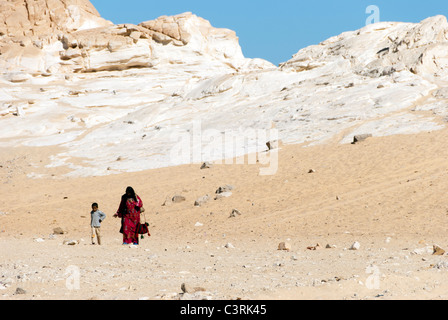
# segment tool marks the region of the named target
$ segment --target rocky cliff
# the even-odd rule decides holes
[[[327,142],[350,143],[356,134],[379,136],[437,130],[446,125],[448,98],[448,23],[444,16],[431,17],[419,23],[383,22],[335,36],[319,44],[302,49],[289,60],[277,67],[261,59],[248,59],[243,56],[236,34],[232,30],[215,28],[207,21],[190,13],[143,22],[138,25],[127,24],[115,25],[101,18],[88,1],[11,1],[1,0],[0,68],[2,72],[0,79],[0,146],[60,146],[64,151],[51,156],[51,166],[67,166],[74,175],[102,175],[193,162],[209,161],[267,150],[268,133],[273,128],[283,142],[310,145]],[[235,144],[228,151],[229,141]]]

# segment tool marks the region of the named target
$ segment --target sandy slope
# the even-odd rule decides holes
[[[260,165],[215,165],[210,169],[200,170],[199,164],[102,177],[80,178],[58,178],[64,169],[44,167],[55,150],[51,148],[5,148],[0,151],[0,242],[0,299],[178,299],[182,282],[204,288],[207,292],[187,294],[183,298],[247,299],[447,299],[448,286],[444,280],[448,269],[430,267],[448,262],[447,256],[433,256],[430,247],[435,243],[446,249],[448,174],[447,129],[430,133],[374,138],[357,145],[329,144],[304,148],[300,146],[282,146],[279,156],[280,164],[277,174],[272,176],[259,176]],[[139,248],[122,247],[118,221],[112,217],[118,206],[120,197],[128,185],[133,186],[144,202],[153,237],[142,240]],[[103,224],[104,246],[90,246],[89,211],[91,202],[97,202],[108,217]],[[212,201],[200,207],[194,207],[194,200],[206,194],[213,196],[216,189],[226,184],[236,186],[231,197]],[[71,265],[80,271],[80,290],[68,290],[67,281]],[[166,197],[181,193],[187,201],[169,206],[162,206]],[[54,178],[30,179],[26,174],[52,173]],[[280,241],[288,241],[292,247],[290,252],[276,250]],[[306,248],[318,244],[337,247],[312,251]],[[51,237],[54,227],[62,227],[68,233]],[[81,240],[77,246],[62,245],[65,239]],[[356,240],[362,245],[358,251],[347,250]],[[228,218],[233,208],[243,212],[239,217]],[[17,287],[24,288],[26,294],[14,294]],[[235,248],[223,247],[230,242]],[[428,247],[428,252],[416,251]],[[194,226],[199,221],[203,226]]]

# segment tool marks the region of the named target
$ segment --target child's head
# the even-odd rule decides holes
[[[92,209],[93,211],[97,211],[98,209],[98,204],[97,203],[93,203],[92,205]]]

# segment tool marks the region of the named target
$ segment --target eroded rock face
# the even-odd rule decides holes
[[[31,73],[45,72],[58,62],[58,52],[61,47],[60,39],[62,34],[112,25],[112,23],[102,18],[92,4],[87,0],[1,0],[0,5],[0,68],[4,70],[15,71],[19,70]]]
[[[179,64],[195,62],[206,57],[223,61],[227,66],[236,69],[242,68],[261,69],[272,64],[259,60],[255,61],[244,58],[235,33],[231,30],[213,28],[209,22],[191,13],[186,13],[170,17],[164,16],[152,21],[147,21],[138,25],[128,24],[114,25],[101,17],[91,3],[87,0],[23,0],[19,1],[1,0],[0,5],[0,69],[10,71],[20,71],[30,73],[62,73],[125,70],[131,68],[146,68],[162,63],[172,63]]]
[[[30,37],[49,34],[59,31],[66,32],[71,32],[108,25],[112,24],[101,18],[94,6],[87,0],[2,0],[0,3],[0,34],[10,37]]]
[[[391,22],[384,22],[370,25],[357,31],[349,32],[331,38],[317,45],[300,50],[290,61],[282,64],[282,68],[300,72],[315,69],[330,63],[342,63],[346,61],[357,74],[374,78],[391,75],[396,72],[407,70],[424,77],[443,76],[448,74],[448,24],[445,16],[436,16],[427,19],[418,24]]]
[[[275,157],[275,152],[266,153],[267,141],[312,145],[332,141],[351,144],[354,136],[369,133],[374,137],[437,130],[444,127],[440,120],[448,118],[447,49],[447,22],[445,17],[438,16],[416,23],[383,22],[333,37],[317,45],[300,50],[292,59],[277,67],[264,60],[244,58],[236,34],[232,30],[214,28],[208,21],[189,13],[133,24],[114,25],[98,16],[87,1],[36,1],[31,4],[46,4],[51,10],[43,10],[40,18],[32,14],[28,17],[27,1],[16,0],[17,8],[11,9],[12,1],[0,0],[2,11],[0,46],[0,146],[62,146],[66,151],[51,156],[51,166],[70,168],[69,176],[104,175],[157,168],[169,165],[210,162],[258,153]],[[216,194],[215,199],[231,196],[231,191]],[[50,11],[57,9],[59,13],[57,20]],[[14,32],[4,26],[15,24]],[[227,148],[227,141],[233,141],[233,148]],[[164,204],[173,205],[172,196]],[[18,12],[21,19],[10,18]],[[79,158],[90,159],[79,164]],[[274,127],[278,134],[271,134]]]

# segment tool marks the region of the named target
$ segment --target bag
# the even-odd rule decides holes
[[[142,235],[148,234],[148,236],[152,236],[151,235],[149,232],[149,223],[146,222],[146,217],[144,213],[145,211],[142,206],[141,211],[142,209],[141,213],[143,213],[145,223],[138,223],[136,229],[136,233]]]
[[[143,235],[146,234],[148,234],[149,237],[150,235],[148,227],[149,225],[148,223],[144,223],[144,224],[139,223],[137,226],[137,230],[136,228],[137,234]]]

